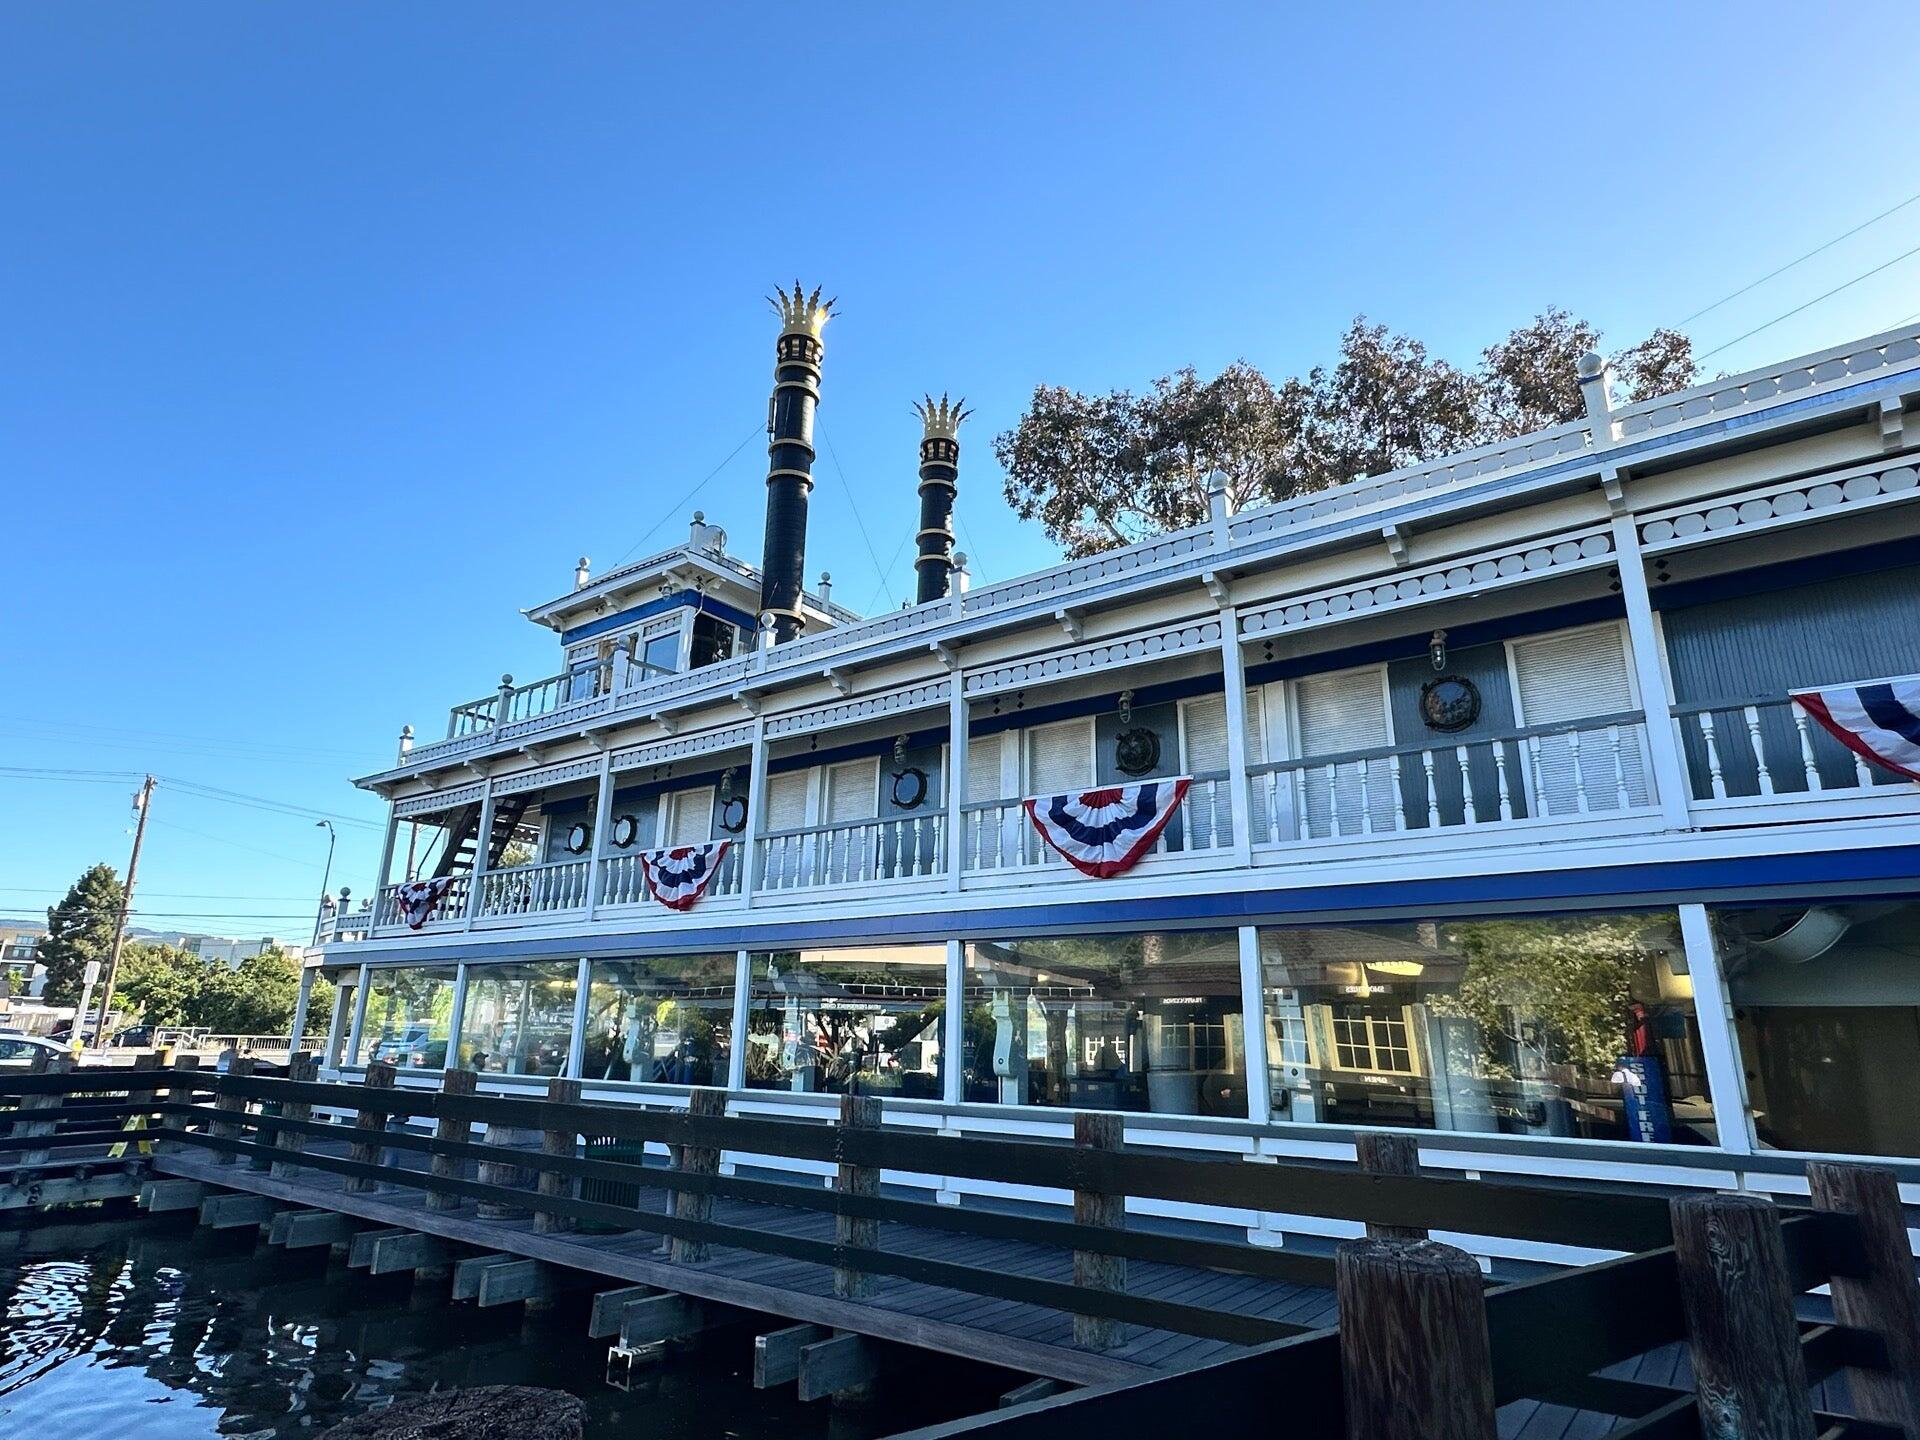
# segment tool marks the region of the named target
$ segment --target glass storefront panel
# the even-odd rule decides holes
[[[1707,1144],[1717,1141],[1684,951],[1674,911],[1264,929],[1260,933],[1272,1112],[1277,1121],[1434,1128],[1447,1130]]]
[[[445,1068],[456,970],[451,966],[369,970],[367,982],[367,1001],[359,1050],[354,1063],[388,1062],[400,1068]]]
[[[590,972],[587,1036],[584,1050],[583,1079],[623,1080],[721,1087],[727,1083],[735,986],[735,956],[727,954],[650,957],[628,961],[596,962]]]
[[[965,1099],[969,1101],[1243,1118],[1248,1114],[1237,932],[1213,931],[990,941],[969,945],[965,954]]]
[[[557,1076],[563,1073],[570,1047],[578,970],[574,962],[475,965],[470,967],[459,1041],[460,1064],[477,1071],[521,1075]]]
[[[1716,948],[1729,991],[1756,1139],[1769,1148],[1908,1157],[1920,1156],[1920,1106],[1914,1099],[1914,1077],[1920,1073],[1920,901],[1890,897],[1769,908],[1709,908]]]
[[[946,949],[943,944],[855,949],[760,953],[753,956],[746,1064],[747,1085],[754,1088],[936,1099],[942,1095]]]

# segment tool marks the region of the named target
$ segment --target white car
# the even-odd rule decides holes
[[[24,1069],[31,1066],[36,1055],[44,1054],[51,1058],[55,1056],[70,1056],[75,1052],[65,1043],[36,1036],[0,1032],[0,1069]]]

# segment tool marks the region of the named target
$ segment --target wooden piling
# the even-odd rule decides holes
[[[1778,1215],[1772,1204],[1751,1195],[1697,1194],[1670,1201],[1673,1237],[1703,1440],[1815,1440],[1816,1432]]]
[[[1908,1440],[1920,1440],[1920,1295],[1895,1173],[1885,1167],[1810,1161],[1806,1168],[1813,1202],[1817,1209],[1851,1214],[1858,1226],[1866,1273],[1857,1276],[1835,1274],[1830,1282],[1832,1299],[1838,1323],[1878,1333],[1885,1343],[1888,1365],[1884,1371],[1848,1370],[1848,1381],[1856,1415],[1897,1427]]]
[[[196,1080],[189,1074],[164,1092],[164,1103],[169,1109],[162,1122],[171,1127],[186,1131],[196,1122],[196,1116],[184,1112],[193,1106]],[[198,1055],[187,1055],[176,1060],[168,1067],[176,1071],[195,1072],[201,1067]]]
[[[1126,1257],[1098,1252],[1075,1250],[1073,1260],[1073,1283],[1081,1288],[1117,1293],[1127,1290]],[[1124,1116],[1115,1113],[1081,1112],[1073,1116],[1075,1148],[1083,1152],[1120,1151],[1124,1146]],[[1074,1193],[1074,1220],[1077,1224],[1117,1230],[1126,1228],[1125,1194],[1077,1187]],[[1073,1318],[1074,1344],[1094,1350],[1108,1350],[1120,1342],[1122,1327],[1119,1321],[1105,1317],[1077,1314]]]
[[[1389,1133],[1361,1133],[1355,1137],[1356,1155],[1360,1169],[1367,1174],[1385,1176],[1417,1176],[1420,1172],[1418,1140],[1412,1136]],[[1386,1239],[1423,1240],[1430,1237],[1425,1227],[1395,1225],[1367,1221],[1366,1233],[1369,1237]]]
[[[297,1052],[289,1058],[287,1079],[294,1082],[309,1083],[316,1081],[319,1067],[317,1057],[307,1052]],[[304,1150],[306,1135],[290,1129],[279,1131],[272,1143],[277,1152],[287,1155],[296,1155]],[[312,1108],[310,1102],[292,1101],[280,1106],[281,1117],[290,1121],[303,1122],[310,1120]],[[288,1161],[274,1159],[270,1167],[270,1175],[276,1179],[290,1178],[298,1172],[299,1167]]]
[[[577,1133],[570,1124],[562,1128],[548,1128],[543,1133],[542,1151],[545,1156],[571,1158],[575,1155]],[[548,1197],[572,1197],[577,1183],[574,1177],[544,1169],[539,1175],[538,1193]],[[554,1078],[549,1083],[547,1099],[554,1104],[574,1105],[581,1101],[582,1085],[578,1079]],[[535,1212],[534,1227],[536,1233],[565,1233],[577,1228],[574,1218],[541,1210]]]
[[[247,1102],[244,1096],[222,1092],[216,1097],[215,1110],[214,1133],[231,1140],[241,1140],[247,1138],[242,1122],[247,1112]],[[226,1054],[228,1063],[224,1078],[243,1079],[250,1075],[254,1067],[254,1058],[229,1050]],[[217,1153],[215,1163],[222,1166],[232,1166],[241,1158],[237,1152],[223,1150]]]
[[[349,1159],[355,1163],[378,1166],[382,1163],[384,1146],[379,1138],[384,1132],[389,1122],[389,1112],[383,1108],[377,1109],[364,1106],[357,1113],[353,1131],[359,1138],[349,1149]],[[391,1063],[375,1061],[367,1066],[364,1084],[366,1090],[377,1092],[391,1090],[396,1086],[397,1070]],[[371,1177],[348,1176],[343,1187],[347,1193],[373,1193],[378,1187],[378,1181]]]
[[[1435,1241],[1371,1237],[1342,1243],[1335,1253],[1341,1363],[1348,1440],[1496,1440],[1490,1345],[1479,1265],[1465,1251]]]
[[[844,1151],[843,1140],[858,1132],[879,1130],[883,1122],[883,1103],[878,1097],[851,1095],[840,1096],[836,1145],[837,1155]],[[836,1249],[878,1249],[881,1228],[878,1220],[836,1212],[835,1223]],[[876,1167],[852,1164],[841,1159],[837,1165],[834,1186],[837,1193],[849,1197],[874,1198],[880,1195],[880,1170]],[[852,1265],[836,1264],[834,1271],[834,1294],[840,1298],[859,1298],[870,1294],[875,1284],[875,1276]]]
[[[534,1174],[513,1159],[482,1160],[477,1167],[478,1179],[483,1183],[510,1189],[532,1189]],[[540,1131],[520,1126],[497,1125],[489,1123],[484,1142],[504,1153],[527,1149],[544,1141]],[[489,1199],[478,1202],[476,1212],[481,1219],[521,1219],[530,1214],[526,1208],[506,1200]]]
[[[691,1176],[709,1176],[717,1174],[721,1156],[720,1148],[711,1145],[689,1143],[672,1147],[675,1169]],[[678,1219],[704,1223],[710,1219],[713,1199],[709,1194],[675,1190],[672,1194],[672,1214]],[[693,1088],[686,1112],[691,1119],[715,1119],[725,1117],[727,1099],[723,1089]],[[676,1263],[701,1264],[709,1257],[710,1247],[704,1239],[671,1237],[668,1246],[669,1258]]]
[[[472,1069],[447,1069],[442,1076],[441,1094],[449,1096],[472,1096],[477,1090],[477,1074]],[[436,1122],[435,1139],[442,1142],[465,1143],[471,1139],[472,1125],[470,1120],[442,1115]],[[445,1179],[459,1179],[462,1175],[462,1162],[455,1156],[434,1154],[429,1162],[433,1176]],[[459,1195],[431,1189],[426,1196],[425,1207],[431,1211],[456,1211],[464,1203]]]
[[[56,1110],[63,1104],[64,1096],[49,1093],[23,1096],[18,1100],[10,1133],[15,1137],[27,1138],[52,1135],[57,1127],[56,1121],[28,1118],[36,1112]],[[73,1072],[76,1063],[73,1057],[37,1050],[30,1060],[29,1074],[63,1075]],[[45,1164],[51,1153],[45,1149],[21,1151],[17,1164],[22,1168]]]

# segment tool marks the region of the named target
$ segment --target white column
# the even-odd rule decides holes
[[[963,673],[957,663],[949,668],[949,733],[946,817],[947,839],[947,889],[957,891],[961,888],[964,856],[964,802],[967,791],[969,713],[965,696]]]
[[[1690,828],[1690,787],[1671,712],[1672,701],[1667,687],[1634,516],[1625,513],[1612,519],[1612,536],[1627,618],[1629,644],[1645,717],[1649,756],[1665,825],[1673,830]]]
[[[449,1032],[446,1068],[460,1068],[460,1039],[464,1021],[470,966],[464,963],[457,965],[453,994],[449,1016]]]
[[[1678,914],[1687,960],[1717,1131],[1722,1149],[1733,1154],[1751,1154],[1754,1148],[1747,1094],[1733,1022],[1730,996],[1725,985],[1704,904],[1680,904]]]
[[[950,938],[946,948],[946,1005],[943,1030],[943,1054],[945,1058],[943,1089],[943,1100],[950,1105],[962,1104],[964,1099],[964,1077],[962,1071],[964,1056],[964,942]]]
[[[1266,1032],[1258,928],[1250,925],[1239,927],[1238,938],[1248,1096],[1248,1118],[1256,1123],[1266,1124],[1271,1118],[1271,1100],[1267,1061]]]
[[[289,1033],[290,1043],[289,1047],[290,1055],[298,1053],[305,1031],[312,990],[317,968],[309,966],[302,968],[297,996]],[[393,833],[390,825],[389,836]]]
[[[494,815],[494,795],[492,777],[488,776],[483,782],[483,791],[470,877],[468,901],[466,909],[467,928],[471,929],[471,923],[480,906],[482,894],[482,881],[488,862]],[[449,833],[448,843],[453,844],[453,836]]]
[[[578,960],[576,976],[576,994],[569,1048],[564,1074],[570,1078],[583,1079],[584,1054],[589,1011],[591,962],[584,956]]]
[[[389,812],[374,890],[374,899],[377,907],[380,895],[390,880],[391,863],[395,849],[399,820],[396,807],[390,802]]]
[[[343,1063],[347,1038],[347,1028],[351,1017],[345,1013],[346,1001],[346,987],[336,983],[334,991],[332,1010],[329,1020],[325,1053],[322,1058],[323,1065],[330,1067]]]
[[[363,964],[360,968],[355,989],[355,1004],[345,1052],[341,1063],[348,1065],[356,1063],[362,1037],[368,997],[369,967]]]
[[[759,838],[764,830],[764,820],[768,791],[768,772],[769,749],[766,738],[764,718],[756,713],[753,720],[749,764],[747,818],[741,842],[745,850],[742,858],[741,892],[744,905],[752,906],[756,887],[759,856]]]
[[[587,893],[587,917],[593,919],[603,891],[604,857],[608,854],[607,843],[613,796],[613,785],[611,765],[611,750],[610,746],[603,758],[599,777],[595,813],[589,850],[590,862]]]
[[[751,978],[751,953],[744,948],[736,952],[734,1003],[730,1026],[730,1045],[726,1085],[729,1090],[742,1090],[746,1088],[746,1059]]]
[[[1251,866],[1252,822],[1246,713],[1247,695],[1243,655],[1238,634],[1237,606],[1223,605],[1219,612],[1228,753],[1228,780],[1235,865]]]

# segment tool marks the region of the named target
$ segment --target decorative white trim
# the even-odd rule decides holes
[[[495,796],[508,795],[583,779],[596,778],[601,770],[600,761],[596,758],[552,765],[497,778],[492,782]]]
[[[485,782],[476,782],[455,789],[439,791],[395,802],[393,810],[396,817],[404,819],[460,807],[477,802],[481,798]]]
[[[1911,460],[1856,467],[1730,493],[1710,503],[1695,502],[1662,510],[1639,520],[1639,534],[1644,552],[1658,553],[1895,504],[1920,500],[1920,466]]]
[[[965,674],[965,693],[969,696],[986,695],[1035,684],[1134,665],[1184,653],[1195,653],[1218,645],[1222,630],[1218,618],[1188,622],[1063,652],[979,668]]]
[[[768,717],[765,730],[769,738],[789,737],[843,726],[888,715],[945,706],[950,682],[941,679],[819,708]]]
[[[673,762],[719,751],[747,747],[752,744],[754,726],[750,723],[742,723],[718,730],[616,750],[611,755],[611,769],[618,772]]]

